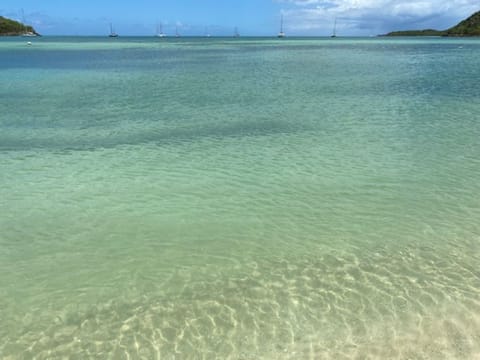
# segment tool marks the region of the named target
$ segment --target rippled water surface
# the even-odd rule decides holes
[[[43,38],[28,46],[24,39],[0,39],[0,359],[216,359],[475,359],[480,357],[480,266],[480,41],[467,39],[284,39],[143,39]]]

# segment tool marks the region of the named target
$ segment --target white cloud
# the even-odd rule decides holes
[[[337,29],[339,34],[350,35],[357,35],[378,34],[394,30],[430,28],[445,29],[456,24],[460,20],[470,15],[474,12],[480,10],[480,3],[476,0],[369,0],[278,0],[284,7],[283,12],[285,16],[285,28],[291,32],[325,35],[330,32],[334,19],[337,18]]]

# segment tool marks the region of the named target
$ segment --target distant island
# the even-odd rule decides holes
[[[32,26],[28,26],[16,21],[0,16],[0,36],[41,36],[34,29]]]
[[[480,36],[480,10],[472,15],[468,18],[462,21],[455,26],[446,30],[441,31],[441,30],[426,29],[422,30],[413,30],[399,31],[391,32],[381,36],[433,36],[456,37],[463,37]]]

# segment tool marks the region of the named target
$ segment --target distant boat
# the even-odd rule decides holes
[[[161,22],[157,27],[156,37],[158,37],[162,38],[166,36],[163,32],[163,27]]]
[[[37,37],[38,35],[32,32],[27,31],[27,32],[22,33],[21,36],[24,37]]]
[[[240,38],[240,35],[238,31],[238,29],[236,26],[234,29],[234,37],[238,38],[239,36]]]
[[[279,37],[277,38],[284,38],[285,36],[285,34],[283,30],[283,13],[281,17],[280,27],[280,31],[277,36]]]
[[[176,37],[180,37],[180,34],[178,30],[178,26],[176,26],[175,35]]]
[[[336,32],[336,24],[337,20],[335,17],[333,31],[331,37],[332,38],[333,38],[337,37]]]
[[[30,31],[27,31],[27,27],[26,23],[25,16],[23,8],[21,9],[22,15],[22,23],[25,28],[25,31],[20,35],[23,37],[35,37],[39,35],[34,32]]]
[[[109,37],[118,37],[118,34],[115,32],[113,27],[111,23],[110,24],[110,32]]]

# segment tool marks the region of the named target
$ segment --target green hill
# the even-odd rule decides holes
[[[36,36],[40,35],[30,26],[27,26],[19,22],[0,16],[0,36],[16,36],[25,35]]]
[[[442,30],[442,31],[430,29],[420,30],[415,30],[399,31],[391,32],[383,36],[436,36],[457,37],[480,36],[480,11],[475,13],[455,26],[446,30]]]
[[[391,32],[385,35],[386,36],[442,36],[444,32],[432,29],[425,29],[423,30],[411,30],[399,31]]]
[[[480,36],[480,10],[468,18],[462,21],[455,26],[445,31],[444,32],[443,36]]]

